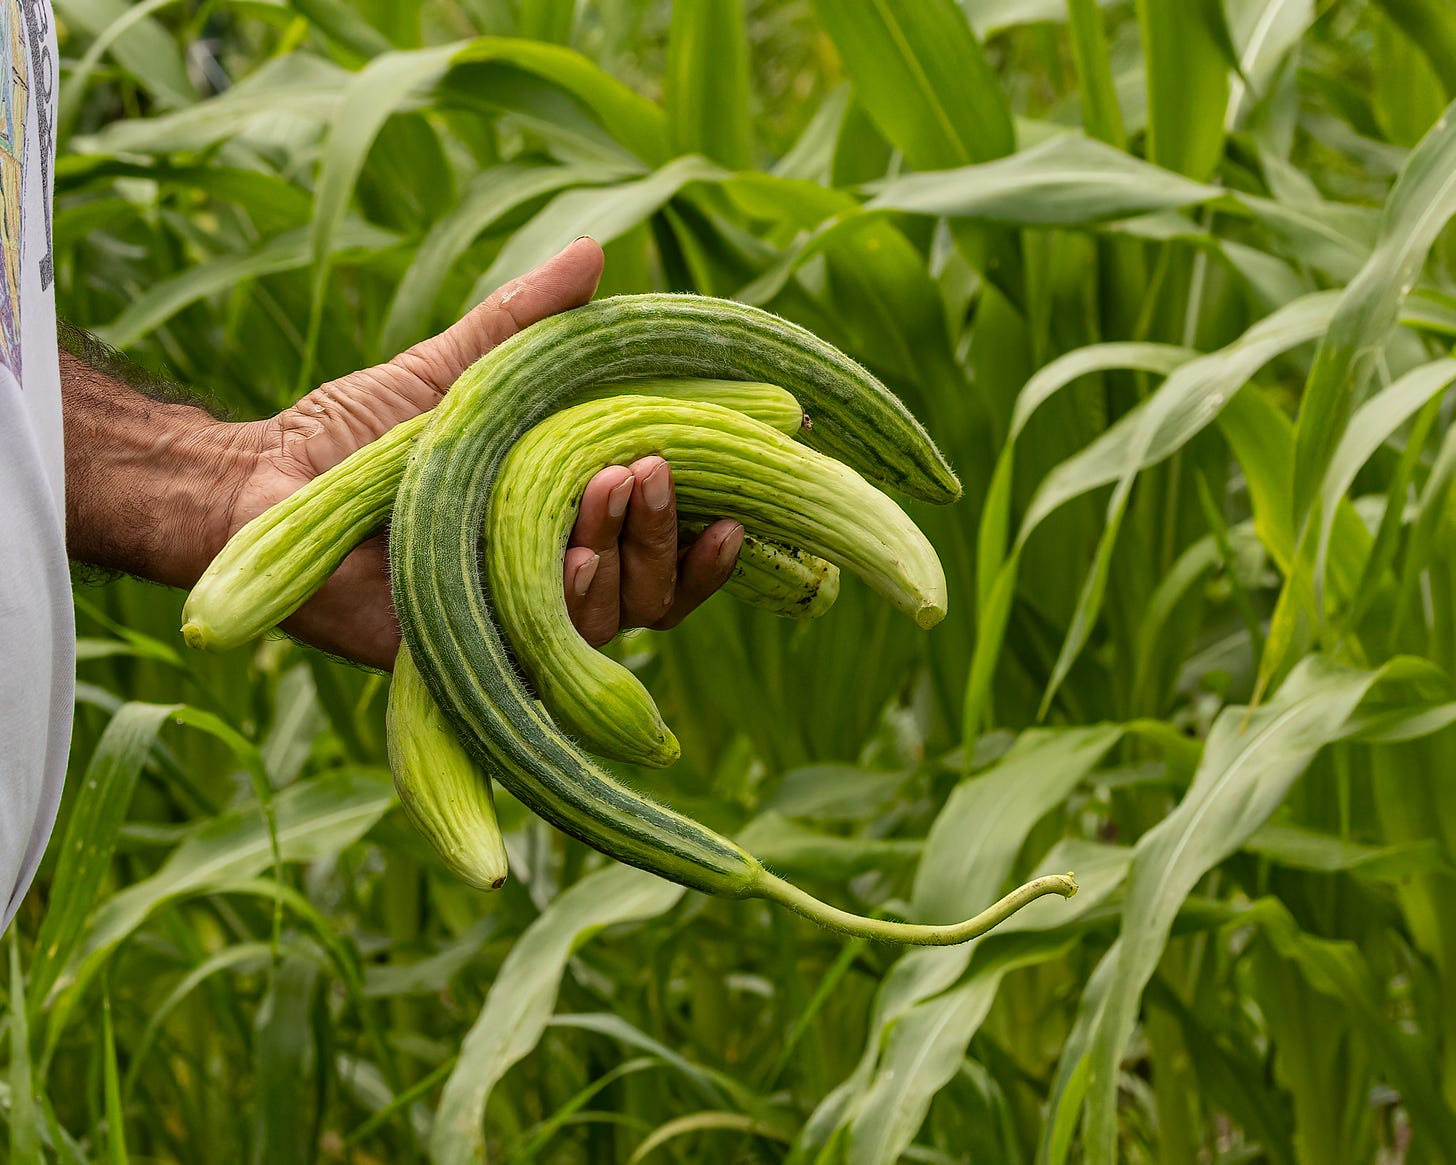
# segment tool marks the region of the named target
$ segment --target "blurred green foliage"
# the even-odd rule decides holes
[[[266,414],[318,381],[393,355],[582,232],[607,245],[604,292],[687,289],[755,301],[810,327],[872,367],[925,419],[968,485],[957,507],[914,509],[947,564],[953,614],[923,636],[852,584],[820,623],[782,624],[717,599],[676,632],[622,643],[685,746],[678,767],[627,779],[749,843],[771,865],[841,904],[934,920],[963,917],[1034,872],[1076,868],[1079,897],[1040,903],[968,949],[905,952],[841,940],[764,904],[714,901],[605,862],[501,798],[514,879],[493,897],[454,884],[401,817],[382,764],[383,682],[272,638],[232,657],[183,656],[178,595],[127,580],[77,588],[81,665],[71,779],[54,845],[12,934],[6,1104],[11,1159],[64,1161],[419,1161],[1444,1162],[1456,1155],[1456,792],[1456,650],[1452,234],[1456,197],[1456,18],[1446,0],[600,0],[242,0],[233,4],[56,0],[63,56],[55,234],[61,312],[242,417]]]

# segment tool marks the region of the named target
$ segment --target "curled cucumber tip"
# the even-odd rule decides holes
[[[182,626],[182,633],[185,641],[189,647],[199,650],[205,650],[208,645],[209,636],[205,628],[194,620],[190,620]]]

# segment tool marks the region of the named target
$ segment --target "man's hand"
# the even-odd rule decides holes
[[[68,543],[73,557],[179,586],[190,586],[230,535],[252,518],[395,425],[435,405],[459,375],[480,356],[525,326],[590,300],[600,276],[603,253],[591,239],[579,239],[545,264],[503,287],[445,331],[385,363],[320,386],[275,417],[241,425],[215,421],[196,409],[150,401],[108,381],[62,352],[63,401],[66,409]],[[680,553],[670,468],[660,457],[649,457],[597,473],[586,489],[565,559],[564,589],[571,619],[589,643],[600,646],[625,626],[670,628],[719,587],[730,575],[742,538],[741,525],[720,520]],[[317,594],[283,625],[299,639],[366,665],[388,670],[399,645],[399,633],[389,596],[387,549],[383,535],[358,546]]]

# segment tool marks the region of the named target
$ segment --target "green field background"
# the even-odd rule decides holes
[[[582,233],[605,244],[604,293],[688,289],[758,304],[812,329],[873,369],[926,423],[966,483],[955,506],[908,505],[946,564],[951,615],[925,634],[851,580],[823,620],[794,625],[717,597],[671,634],[632,634],[613,647],[651,687],[684,748],[676,767],[623,778],[740,840],[774,869],[842,907],[920,921],[955,921],[1037,873],[1075,869],[1082,892],[1041,901],[969,947],[917,952],[839,938],[764,902],[714,900],[610,863],[499,796],[513,878],[492,896],[454,882],[402,816],[384,765],[384,681],[274,637],[227,656],[188,653],[178,632],[182,594],[128,579],[77,578],[79,685],[68,791],[47,860],[6,941],[0,1108],[12,1162],[515,1162],[1071,1163],[1438,1163],[1456,1160],[1456,405],[1456,235],[1456,9],[1444,0],[245,0],[54,0],[61,45],[54,235],[60,313],[236,419],[265,416],[320,382],[393,356]]]

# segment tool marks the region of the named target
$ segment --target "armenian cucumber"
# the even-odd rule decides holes
[[[710,403],[626,395],[572,406],[550,416],[518,440],[502,464],[488,511],[486,568],[497,600],[496,613],[520,664],[553,718],[592,752],[659,768],[676,761],[679,747],[647,690],[628,669],[590,647],[573,628],[561,588],[561,565],[582,489],[603,465],[628,463],[653,452],[672,464],[678,509],[689,516],[734,518],[753,532],[800,546],[851,571],[926,628],[939,621],[946,609],[945,581],[940,562],[925,537],[894,502],[848,467],[741,413]]]
[[[381,528],[389,515],[410,450],[433,415],[433,410],[403,422],[257,516],[234,534],[194,586],[183,607],[183,638],[194,648],[222,651],[255,639],[294,612],[326,580],[355,546]],[[629,384],[589,381],[574,399],[599,399],[629,390],[636,394],[711,401],[755,417],[791,435],[805,426],[805,417],[796,399],[782,388],[761,382],[662,377],[636,379]],[[751,544],[745,551],[750,560],[759,552]]]
[[[878,482],[939,503],[958,497],[960,483],[925,433],[889,391],[860,366],[810,333],[757,308],[698,296],[647,295],[610,298],[549,318],[512,337],[471,366],[455,384],[413,450],[396,498],[391,544],[392,589],[404,636],[432,695],[481,765],[538,815],[601,852],[673,881],[720,896],[768,898],[843,933],[919,945],[949,945],[974,938],[1042,894],[1076,892],[1069,874],[1037,878],[963,923],[936,926],[862,917],[834,908],[770,872],[736,843],[618,783],[556,726],[516,674],[492,606],[492,590],[480,570],[481,530],[501,464],[514,443],[588,384],[606,378],[665,375],[755,379],[781,384],[795,395],[814,421],[804,440]]]
[[[406,815],[432,845],[447,867],[468,884],[484,890],[500,889],[508,875],[508,860],[496,815],[490,778],[476,763],[429,694],[405,646],[397,654],[390,683],[386,715],[387,748],[391,772]]]

